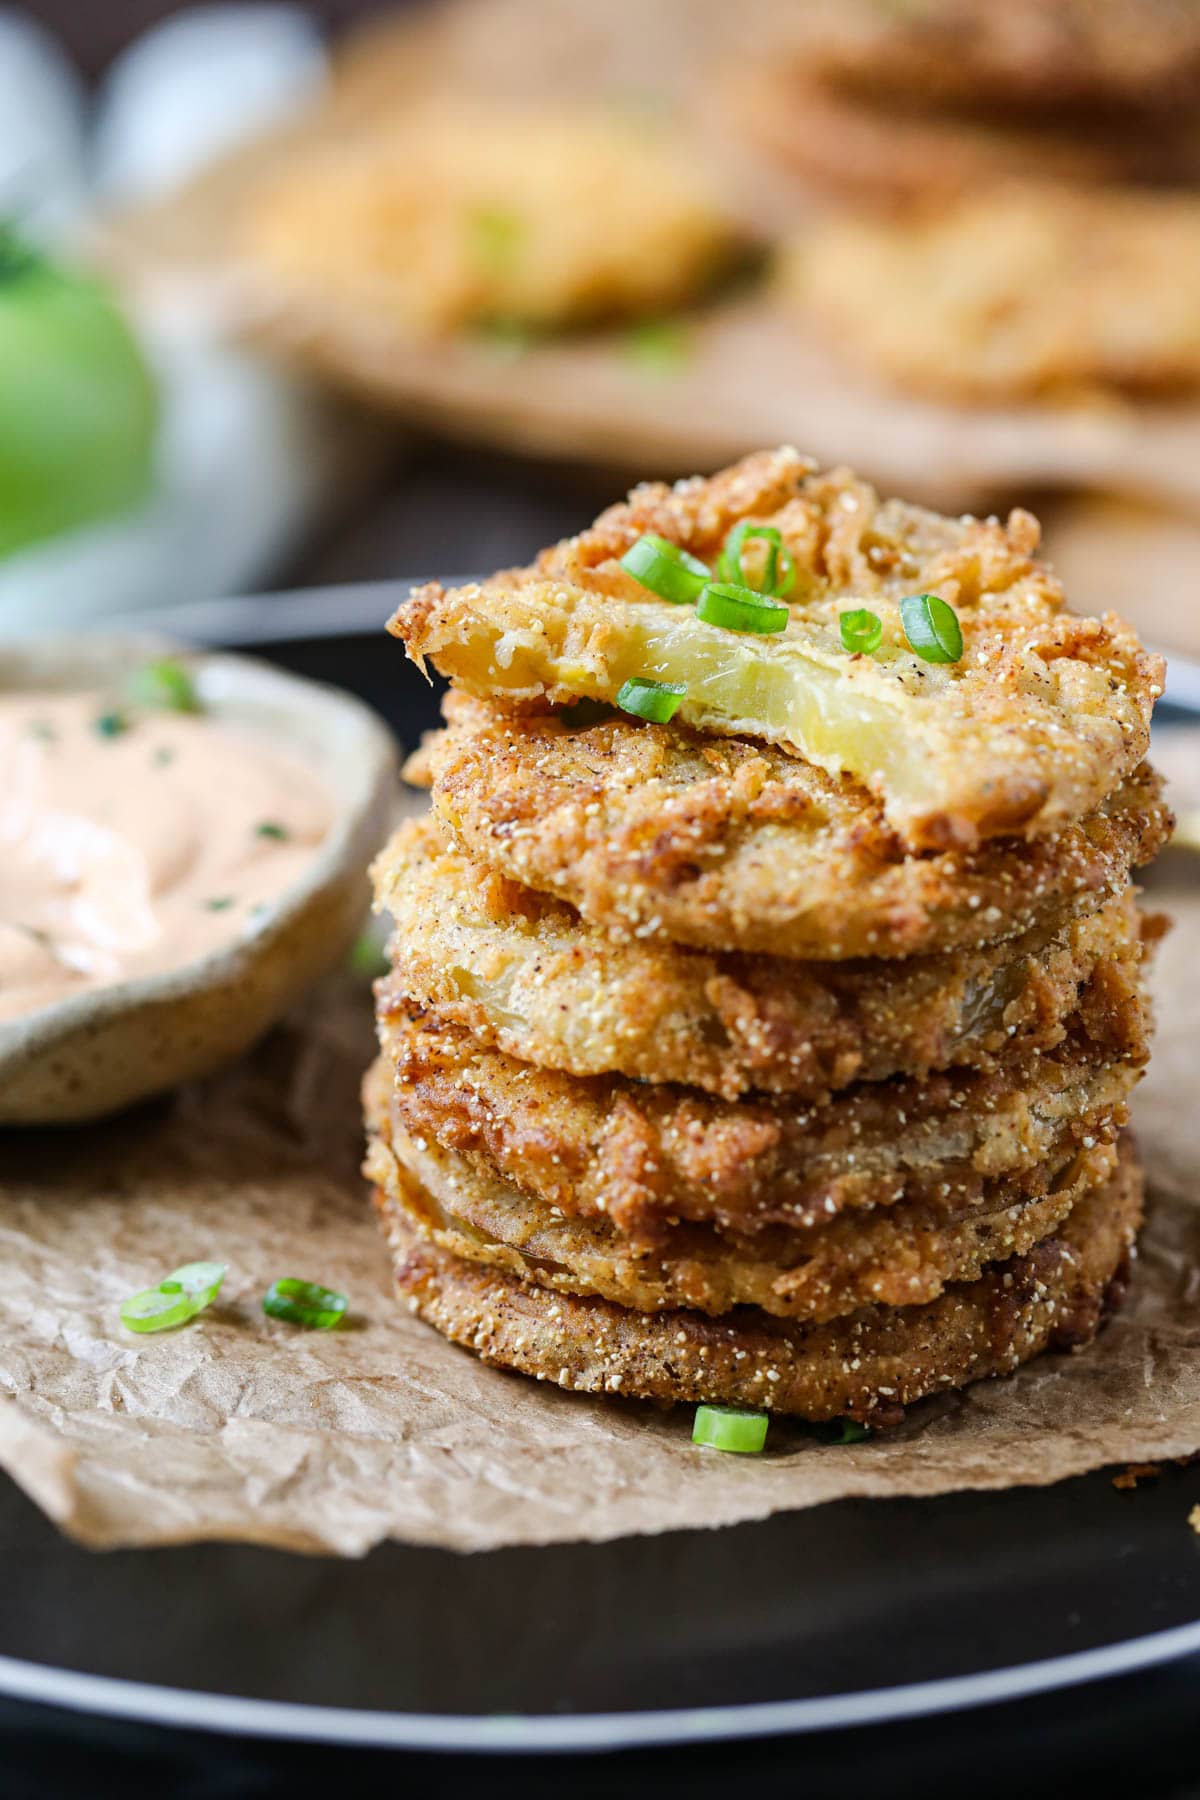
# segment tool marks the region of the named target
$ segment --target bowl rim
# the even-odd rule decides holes
[[[398,779],[399,745],[385,721],[366,702],[334,685],[291,674],[253,656],[202,648],[152,633],[74,638],[59,634],[0,640],[0,694],[37,688],[76,692],[95,680],[115,679],[161,656],[177,658],[203,683],[215,675],[246,683],[246,696],[270,699],[279,718],[351,722],[359,734],[357,777],[340,790],[327,781],[335,807],[330,827],[298,878],[286,887],[259,924],[230,942],[169,968],[108,983],[0,1021],[0,1079],[17,1063],[51,1050],[81,1030],[96,1031],[124,1014],[189,998],[200,990],[230,984],[287,934],[299,915],[356,868],[362,834],[383,804],[387,788]],[[212,711],[219,716],[225,708],[221,696],[212,696]],[[287,733],[280,732],[281,746],[287,748]]]

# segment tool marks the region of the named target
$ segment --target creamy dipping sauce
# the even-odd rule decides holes
[[[0,695],[0,1019],[16,1017],[99,987],[181,966],[263,929],[283,892],[301,877],[333,821],[332,798],[303,764],[249,730],[211,714],[114,708],[110,694],[21,692]]]

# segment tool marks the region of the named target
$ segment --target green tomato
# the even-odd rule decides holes
[[[126,322],[103,288],[91,279],[57,268],[0,227],[0,554],[131,508],[147,494],[152,481],[158,402],[155,380]]]

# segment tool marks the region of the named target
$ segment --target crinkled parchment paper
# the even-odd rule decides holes
[[[912,1495],[1049,1482],[1108,1463],[1187,1455],[1200,1449],[1200,1169],[1193,1030],[1200,999],[1200,899],[1167,897],[1179,922],[1158,960],[1160,1032],[1155,1068],[1140,1092],[1137,1116],[1155,1199],[1130,1302],[1087,1355],[1046,1359],[1015,1376],[941,1399],[895,1433],[851,1447],[828,1447],[786,1421],[773,1424],[768,1455],[743,1459],[692,1448],[690,1414],[565,1393],[484,1367],[419,1323],[391,1296],[388,1261],[359,1180],[358,1077],[372,1050],[366,989],[328,991],[238,1069],[116,1123],[83,1131],[0,1136],[0,1463],[66,1532],[94,1547],[226,1538],[357,1555],[384,1537],[468,1549],[732,1523],[848,1495]],[[182,1330],[137,1338],[119,1326],[118,1303],[185,1260],[212,1257],[230,1264],[220,1303]],[[271,1279],[287,1273],[317,1279],[352,1296],[350,1329],[309,1333],[264,1318],[258,1300]]]

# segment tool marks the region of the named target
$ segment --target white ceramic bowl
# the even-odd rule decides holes
[[[0,1024],[0,1124],[48,1124],[93,1120],[216,1068],[240,1055],[318,979],[344,956],[362,925],[368,902],[366,868],[386,834],[397,803],[398,747],[374,712],[344,692],[291,676],[248,658],[222,654],[190,655],[152,639],[44,639],[0,646],[0,692],[20,689],[67,690],[111,685],[165,650],[185,657],[206,710],[257,730],[297,757],[323,781],[334,798],[334,822],[300,880],[287,889],[253,933],[179,968],[94,989]]]

